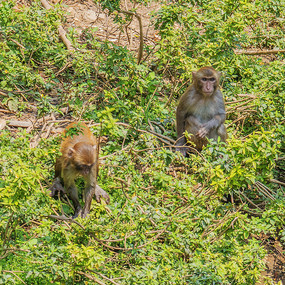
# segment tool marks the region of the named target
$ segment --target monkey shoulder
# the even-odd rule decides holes
[[[177,108],[180,112],[187,113],[191,112],[191,107],[196,103],[198,98],[197,97],[195,93],[196,93],[195,89],[193,85],[190,85],[185,92],[181,97],[178,104],[178,108]]]
[[[223,95],[221,91],[219,90],[217,90],[217,92],[214,98],[215,104],[217,108],[218,113],[221,114],[226,114],[225,109],[225,105]]]
[[[219,100],[223,100],[221,101],[225,100],[223,99],[223,95],[220,89],[219,89],[217,90],[216,90],[215,94],[215,98]]]
[[[189,99],[193,99],[197,93],[197,92],[195,87],[192,83],[186,90],[183,95],[184,96],[188,98]]]

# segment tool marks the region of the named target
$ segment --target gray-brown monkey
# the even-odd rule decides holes
[[[176,146],[180,146],[175,149],[180,152],[185,156],[188,150],[187,146],[183,147],[182,146],[186,145],[186,139],[183,133],[186,131],[191,134],[190,139],[194,144],[196,149],[200,151],[204,145],[208,144],[208,139],[214,139],[216,142],[219,136],[222,142],[226,142],[227,134],[224,124],[226,116],[225,107],[222,93],[219,88],[219,84],[221,73],[210,67],[204,67],[195,72],[192,73],[193,82],[187,89],[180,99],[178,105],[176,112],[176,124],[178,139]]]

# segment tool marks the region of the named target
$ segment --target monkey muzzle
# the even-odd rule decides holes
[[[206,97],[208,97],[212,96],[213,92],[211,91],[212,92],[207,92],[203,91],[203,95]]]
[[[90,168],[85,168],[82,170],[81,171],[82,176],[88,176],[90,173]]]
[[[92,164],[91,166],[87,165],[76,165],[75,167],[79,174],[85,177],[89,175],[91,170]]]

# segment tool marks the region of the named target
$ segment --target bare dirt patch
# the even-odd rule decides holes
[[[129,50],[138,51],[140,42],[139,38],[140,32],[139,22],[136,17],[132,16],[130,20],[125,24],[118,24],[113,21],[113,16],[109,16],[108,11],[102,11],[101,5],[96,4],[91,0],[83,1],[69,0],[64,2],[63,9],[67,12],[66,19],[65,28],[73,27],[78,33],[80,35],[83,30],[90,28],[96,28],[97,30],[94,35],[96,37],[102,40],[107,40],[119,45],[126,46]],[[160,4],[155,2],[149,3],[147,7],[142,5],[135,5],[129,1],[124,1],[122,8],[123,11],[129,11],[134,8],[136,9],[136,13],[141,17],[144,42],[149,45],[153,45],[158,38],[157,34],[152,23],[151,18],[152,13],[159,10]],[[125,18],[126,14],[122,13],[119,15]]]

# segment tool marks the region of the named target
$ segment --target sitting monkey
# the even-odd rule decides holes
[[[216,142],[219,136],[222,142],[226,142],[227,134],[224,124],[226,116],[225,107],[222,93],[219,88],[219,84],[221,73],[210,67],[204,67],[195,72],[192,73],[193,82],[187,89],[180,99],[178,105],[176,113],[176,124],[178,139],[176,146],[180,146],[175,149],[180,152],[185,156],[188,150],[187,146],[183,147],[186,143],[186,139],[183,133],[186,131],[191,134],[190,139],[194,144],[196,149],[200,151],[204,145],[208,144],[208,139],[214,139]]]

